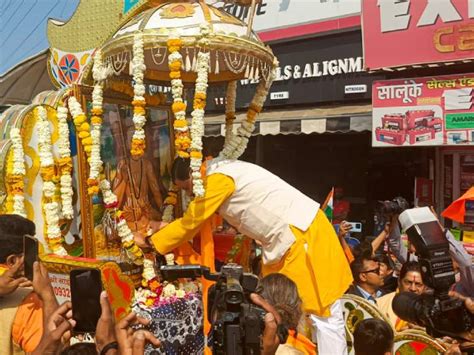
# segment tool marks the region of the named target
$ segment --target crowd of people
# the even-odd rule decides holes
[[[259,287],[250,297],[251,301],[265,310],[262,354],[347,354],[346,330],[341,300],[345,292],[356,295],[375,305],[391,324],[375,319],[360,321],[353,332],[355,354],[390,354],[393,346],[394,332],[419,327],[398,317],[392,307],[392,301],[400,291],[421,294],[430,292],[414,250],[404,247],[396,214],[392,216],[379,235],[356,246],[350,246],[344,241],[351,225],[341,220],[338,234],[316,201],[310,199],[271,173],[255,165],[238,161],[228,162],[211,161],[207,165],[206,195],[191,201],[183,217],[169,224],[160,223],[151,237],[136,234],[135,241],[141,248],[153,248],[160,254],[164,255],[195,235],[204,221],[217,212],[240,231],[258,243],[262,249],[262,261]],[[143,354],[147,343],[158,347],[161,341],[146,329],[149,322],[132,312],[116,324],[106,294],[102,292],[100,302],[102,311],[95,333],[95,343],[71,343],[75,322],[72,315],[70,302],[58,305],[46,269],[41,263],[35,262],[33,281],[23,278],[23,235],[35,235],[35,223],[17,215],[0,215],[0,263],[4,271],[0,276],[0,353],[13,354],[24,352],[34,354]],[[451,255],[459,277],[452,287],[453,295],[464,300],[469,311],[473,313],[474,271],[471,258],[448,231]],[[189,159],[178,158],[172,168],[172,177],[175,184],[184,191],[191,192],[193,187]],[[452,345],[446,354],[460,354],[459,344],[450,338]],[[285,331],[285,341],[280,340],[282,327]],[[312,339],[305,337],[305,329],[310,331]]]

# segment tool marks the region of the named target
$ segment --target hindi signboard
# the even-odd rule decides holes
[[[364,56],[366,68],[371,70],[389,67],[396,67],[419,64],[456,61],[474,58],[474,31],[473,27],[474,11],[474,1],[470,0],[408,0],[404,1],[392,0],[363,0],[362,7],[362,22],[364,49]]]
[[[473,101],[474,87],[474,73],[460,75],[431,77],[374,82],[372,91],[373,113],[373,132],[372,145],[376,147],[399,146],[429,146],[452,145],[474,145],[474,105]]]

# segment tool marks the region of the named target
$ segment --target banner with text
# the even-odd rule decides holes
[[[364,50],[364,57],[366,68],[371,70],[383,68],[430,63],[457,61],[474,58],[474,31],[473,27],[474,11],[474,0],[405,0],[401,1],[393,0],[362,0],[362,22]]]
[[[474,145],[474,105],[473,101],[474,87],[474,73],[461,75],[444,76],[374,82],[372,91],[373,113],[373,130],[372,145],[376,147],[399,146],[429,146],[452,145]]]

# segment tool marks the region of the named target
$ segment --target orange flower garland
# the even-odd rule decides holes
[[[191,145],[191,140],[189,134],[189,128],[186,119],[186,105],[183,101],[182,95],[183,93],[183,84],[181,78],[181,71],[183,63],[182,56],[180,52],[183,43],[179,37],[172,37],[168,39],[167,44],[169,53],[168,62],[170,73],[173,101],[171,108],[175,118],[174,124],[173,125],[175,133],[175,149],[178,156],[185,158],[189,158],[189,153],[188,151]]]

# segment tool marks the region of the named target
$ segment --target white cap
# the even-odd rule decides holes
[[[419,208],[408,209],[401,213],[398,218],[401,225],[402,229],[406,231],[408,229],[412,226],[416,224],[426,223],[431,222],[436,222],[437,219],[430,209],[429,207],[423,207]]]

